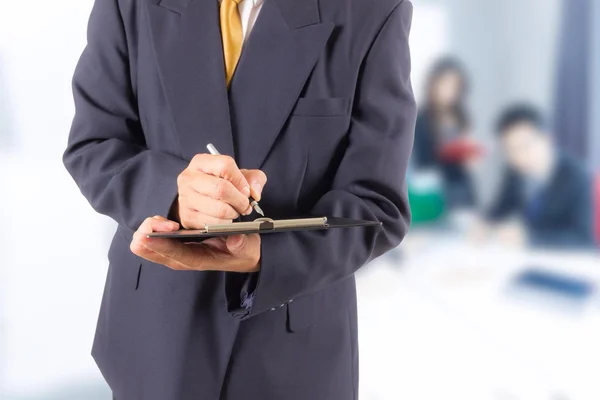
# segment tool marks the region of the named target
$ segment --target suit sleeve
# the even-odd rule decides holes
[[[136,230],[146,217],[156,215],[167,215],[177,193],[176,178],[187,166],[186,161],[171,155],[147,149],[138,114],[137,104],[131,83],[127,40],[117,0],[95,0],[88,27],[88,43],[77,65],[73,80],[73,91],[76,111],[63,159],[65,166],[95,210],[112,218],[132,230]]]
[[[316,291],[349,277],[365,264],[400,244],[409,227],[410,217],[405,178],[409,159],[413,145],[416,116],[416,107],[410,81],[410,57],[408,38],[412,16],[412,4],[406,0],[394,9],[379,32],[363,62],[356,93],[349,136],[349,143],[335,176],[332,189],[319,200],[312,210],[312,215],[324,215],[369,220],[380,220],[384,227],[298,232],[262,236],[261,268],[252,307],[245,312],[239,308],[239,300],[229,299],[229,311],[242,311],[238,317],[247,318],[286,303],[298,296]]]

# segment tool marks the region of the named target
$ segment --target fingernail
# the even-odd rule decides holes
[[[257,198],[254,199],[258,201],[260,200],[263,188],[264,187],[260,184],[256,183],[254,184],[252,184],[252,188]]]
[[[248,216],[248,215],[252,214],[253,210],[252,206],[250,204],[244,213],[244,215]]]
[[[249,186],[245,186],[242,191],[242,192],[246,197],[250,197],[251,193],[250,188]]]

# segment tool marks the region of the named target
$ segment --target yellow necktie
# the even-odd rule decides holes
[[[226,81],[228,88],[231,81],[241,54],[243,43],[243,34],[241,18],[238,9],[238,4],[243,0],[222,0],[220,8],[220,21],[224,56],[226,73]]]

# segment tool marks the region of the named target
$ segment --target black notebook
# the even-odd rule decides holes
[[[327,217],[312,218],[288,219],[275,220],[267,218],[260,218],[256,220],[248,222],[235,222],[227,224],[222,224],[214,225],[206,224],[204,229],[196,230],[181,230],[173,232],[160,232],[149,234],[148,238],[164,238],[175,239],[190,242],[198,242],[214,237],[256,233],[263,234],[269,234],[294,231],[323,230],[345,228],[374,227],[381,226],[381,222],[375,221],[357,220],[341,218]]]

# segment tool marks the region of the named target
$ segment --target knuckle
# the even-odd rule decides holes
[[[201,165],[203,162],[205,158],[205,155],[203,154],[196,154],[192,159],[190,164],[195,166],[197,165]]]
[[[190,170],[184,170],[177,178],[177,185],[179,190],[189,187],[191,183],[193,175],[191,174],[194,173]]]
[[[230,156],[225,155],[221,157],[220,162],[220,167],[221,171],[227,171],[233,168],[237,168],[236,163],[234,159]]]
[[[134,254],[140,257],[145,257],[146,253],[147,253],[147,249],[138,241],[134,239],[130,244],[130,251]]]
[[[223,159],[223,161],[224,165],[229,166],[237,165],[234,159],[234,158],[228,155],[224,155],[222,159]]]
[[[223,179],[219,179],[216,183],[214,188],[215,196],[219,199],[223,198],[226,194],[229,188],[229,182]]]
[[[200,213],[191,211],[186,214],[186,215],[181,221],[182,225],[184,229],[199,229],[203,227],[204,226],[203,219]]]
[[[220,219],[227,219],[230,215],[230,208],[228,205],[224,203],[220,203],[217,209],[216,213],[216,217]]]
[[[138,229],[138,232],[142,232],[146,231],[152,227],[152,223],[153,219],[151,218],[146,218],[143,222]]]

